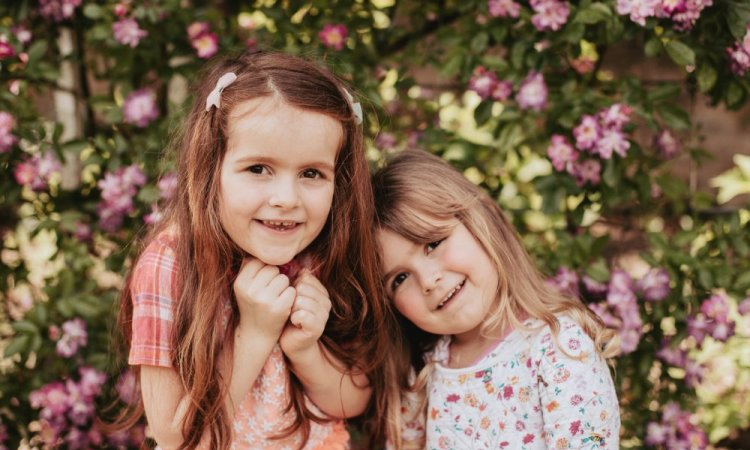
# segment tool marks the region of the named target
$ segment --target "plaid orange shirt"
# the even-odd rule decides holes
[[[134,269],[131,291],[133,302],[132,339],[128,362],[132,365],[146,365],[171,367],[171,331],[173,324],[174,294],[178,277],[175,265],[174,236],[164,233],[155,238],[145,249]],[[234,436],[233,449],[281,450],[298,448],[302,433],[296,433],[284,439],[269,439],[289,425],[293,419],[293,414],[284,410],[289,401],[289,370],[280,347],[276,345],[251,389],[235,414],[233,424]],[[321,424],[311,421],[311,433],[304,450],[343,450],[349,447],[349,433],[341,420]],[[324,415],[308,400],[308,406],[319,415]],[[231,314],[231,308],[227,302],[227,314]]]

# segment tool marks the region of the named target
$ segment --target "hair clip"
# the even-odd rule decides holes
[[[236,80],[237,77],[235,73],[231,72],[227,72],[219,78],[216,85],[212,91],[208,94],[206,101],[206,111],[209,112],[214,105],[218,109],[220,105],[220,99],[222,91]]]
[[[349,90],[344,89],[344,92],[349,102],[354,114],[355,118],[355,123],[360,126],[363,122],[363,113],[362,108],[360,102],[354,102],[354,97],[347,91]]]

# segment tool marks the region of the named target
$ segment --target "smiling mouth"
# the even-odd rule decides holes
[[[465,278],[456,286],[449,292],[447,294],[443,300],[439,303],[436,309],[439,310],[443,308],[447,304],[455,297],[455,295],[461,291],[466,281]]]
[[[262,225],[273,230],[278,231],[286,231],[291,230],[299,226],[301,222],[291,221],[265,220],[258,220]]]

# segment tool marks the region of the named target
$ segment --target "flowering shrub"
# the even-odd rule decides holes
[[[699,123],[687,111],[700,102],[732,111],[746,104],[750,82],[750,8],[739,0],[478,0],[431,2],[214,2],[104,0],[25,0],[0,4],[0,226],[2,248],[0,270],[0,448],[63,446],[67,448],[136,447],[146,432],[142,426],[117,434],[107,434],[94,417],[110,418],[137,396],[134,377],[112,349],[113,310],[136,236],[160,218],[160,202],[177,190],[173,161],[165,157],[170,136],[193,98],[185,83],[195,78],[202,63],[220,52],[269,47],[319,58],[348,80],[366,105],[364,125],[374,163],[387,153],[417,146],[444,156],[499,201],[553,285],[580,297],[619,333],[622,346],[615,370],[623,417],[622,447],[701,448],[721,440],[742,448],[737,432],[748,427],[750,372],[741,352],[750,334],[750,160],[737,154],[736,167],[712,181],[719,191],[697,188],[687,181],[682,168],[702,162],[714,149],[702,148]],[[657,63],[670,75],[656,80],[641,79],[636,68]],[[625,49],[634,60],[625,62],[618,55]]]

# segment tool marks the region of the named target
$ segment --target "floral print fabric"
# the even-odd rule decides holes
[[[426,416],[410,421],[419,402],[414,396],[407,397],[405,412],[406,425],[402,434],[406,441],[418,441],[426,437],[425,448],[430,450],[457,449],[619,449],[620,416],[615,389],[607,363],[596,354],[593,341],[574,321],[562,315],[556,344],[549,327],[534,319],[525,322],[533,331],[515,330],[487,355],[471,367],[457,369],[445,367],[448,355],[449,338],[445,336],[427,358],[438,361],[427,385],[428,399]]]

